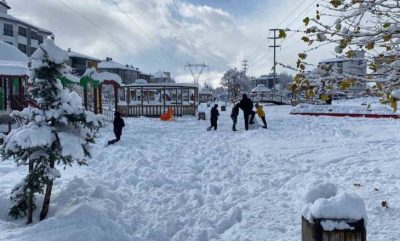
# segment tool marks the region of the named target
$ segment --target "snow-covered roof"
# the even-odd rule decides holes
[[[124,65],[115,61],[111,60],[106,60],[104,61],[103,61],[98,64],[98,68],[103,69],[123,69],[135,71],[139,72],[139,70],[131,66]]]
[[[94,80],[101,82],[108,80],[113,80],[117,82],[121,85],[122,84],[122,80],[120,76],[116,74],[107,72],[97,72],[95,68],[88,68],[83,75],[84,76],[89,76]]]
[[[156,83],[140,84],[132,83],[134,84],[123,85],[121,86],[132,87],[157,87],[184,87],[197,88],[199,87],[198,84],[194,83]]]
[[[259,84],[254,88],[253,87],[252,92],[269,92],[272,90],[270,89],[264,85],[263,84]]]
[[[141,79],[137,79],[136,81],[135,79],[135,84],[147,84],[148,83],[147,80]]]
[[[74,57],[86,59],[98,61],[100,61],[102,60],[86,55],[76,52],[72,51],[68,51],[68,56],[70,57]]]
[[[71,81],[75,83],[80,83],[80,79],[79,77],[69,73],[65,74],[63,74],[65,78],[66,78]]]
[[[28,61],[26,55],[13,46],[6,43],[2,41],[0,41],[0,75],[11,76],[26,76],[29,74]]]
[[[0,13],[0,20],[1,18],[6,19],[12,21],[29,26],[33,28],[38,30],[38,31],[49,34],[52,34],[52,32],[43,28],[39,27],[38,27],[27,22],[21,20],[10,15],[4,13]]]
[[[261,75],[261,76],[254,79],[252,79],[252,81],[257,80],[270,80],[274,79],[272,75]],[[277,76],[276,78],[278,78]]]
[[[108,80],[112,80],[118,82],[120,84],[122,84],[122,80],[120,76],[116,74],[107,72],[102,72],[98,73],[94,73],[92,76],[93,79],[102,82]]]

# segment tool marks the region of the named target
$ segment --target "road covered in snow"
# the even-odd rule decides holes
[[[368,218],[368,239],[376,241],[398,240],[400,220],[400,120],[351,118],[289,116],[290,107],[265,106],[269,129],[244,131],[242,116],[239,116],[238,132],[231,132],[230,111],[221,113],[218,130],[206,132],[210,121],[199,121],[194,118],[179,118],[172,122],[162,122],[156,119],[127,119],[121,142],[109,147],[104,147],[105,140],[113,138],[111,124],[103,129],[93,150],[94,156],[87,167],[68,167],[55,183],[49,217],[44,221],[25,226],[23,219],[15,221],[6,216],[11,189],[26,173],[26,167],[16,167],[13,161],[0,162],[0,240],[83,240],[198,241],[214,240],[239,241],[276,240],[281,241],[296,241],[300,239],[302,210],[304,206],[303,198],[307,188],[312,183],[324,181],[337,184],[341,190],[360,195],[366,203]],[[388,202],[389,208],[380,207],[383,200]],[[39,206],[42,200],[37,199]]]

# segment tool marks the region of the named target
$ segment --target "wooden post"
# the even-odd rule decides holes
[[[8,98],[8,91],[7,87],[8,88],[7,80],[8,79],[4,78],[1,80],[3,81],[4,91],[4,110],[7,110],[8,104],[7,102]]]
[[[99,113],[101,114],[103,113],[102,100],[102,84],[100,84],[98,89],[99,103],[98,102],[99,108]]]
[[[119,99],[118,90],[118,86],[114,84],[114,88],[115,102],[115,111],[118,111],[118,105]]]
[[[22,77],[21,77],[19,78],[18,79],[18,94],[20,99],[23,99],[24,95],[23,87],[22,82]]]
[[[14,93],[13,88],[14,88],[13,83],[13,79],[9,78],[8,79],[8,83],[10,91],[10,95],[9,97],[10,101],[10,105],[11,109],[15,106],[14,103],[14,97],[13,99],[14,94],[13,91]]]
[[[84,106],[87,111],[88,108],[88,93],[87,88],[84,87],[83,93],[84,97]]]
[[[311,223],[302,216],[302,241],[334,241],[332,240],[339,241],[366,241],[366,231],[364,223],[364,220],[343,220],[337,219],[333,220],[325,219],[318,219],[314,220],[314,223]],[[326,231],[320,223],[325,221],[344,222],[353,229],[339,230],[335,229],[331,231]]]
[[[94,113],[96,114],[98,113],[97,98],[97,88],[93,88],[93,93]]]
[[[164,112],[166,111],[166,88],[164,85],[163,92],[164,92],[163,97],[164,109],[163,113]]]

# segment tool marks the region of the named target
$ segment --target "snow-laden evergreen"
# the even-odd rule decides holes
[[[77,93],[64,89],[59,77],[71,70],[65,65],[68,58],[67,52],[56,46],[52,40],[46,40],[32,56],[32,63],[33,71],[29,80],[29,94],[37,104],[36,108],[29,107],[21,111],[15,111],[10,115],[22,125],[13,130],[2,139],[1,153],[3,159],[14,159],[18,166],[29,166],[29,172],[23,180],[15,186],[11,195],[12,205],[8,214],[16,218],[28,214],[28,223],[32,222],[32,211],[35,207],[34,202],[35,194],[43,194],[46,186],[46,192],[41,216],[42,220],[46,215],[49,204],[53,180],[61,176],[55,164],[66,166],[75,163],[83,165],[90,156],[90,143],[94,143],[95,135],[101,123],[93,113],[85,110],[80,97]]]

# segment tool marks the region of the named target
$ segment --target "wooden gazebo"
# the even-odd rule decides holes
[[[148,117],[158,117],[169,109],[167,108],[172,108],[174,112],[174,116],[196,115],[198,103],[198,84],[180,83],[133,83],[135,84],[123,85],[121,86],[122,92],[121,100],[118,105],[118,109],[124,116],[133,117],[145,116]]]
[[[28,59],[23,53],[13,46],[1,41],[0,42],[0,110],[4,111],[11,110],[21,110],[25,107],[29,105],[29,100],[25,98],[25,94],[26,90],[25,88],[29,73],[28,63]]]

